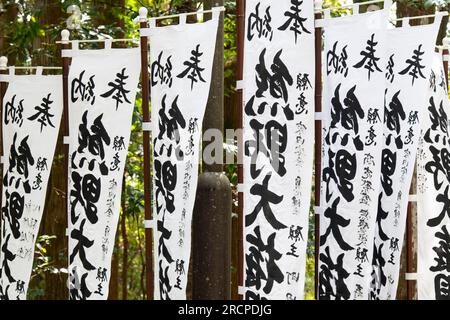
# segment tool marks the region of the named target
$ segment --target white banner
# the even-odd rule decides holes
[[[47,191],[47,187],[53,160],[59,129],[63,107],[62,92],[62,76],[23,75],[17,76],[11,74],[7,91],[3,100],[2,124],[3,128],[3,180],[1,221],[0,280],[0,299],[25,300],[32,270],[35,249],[35,244],[44,208]]]
[[[320,238],[319,299],[347,300],[351,299],[366,300],[369,292],[373,246],[373,239],[380,183],[381,161],[381,150],[383,142],[384,95],[385,81],[385,66],[387,11],[383,10],[364,14],[326,20],[324,30],[325,40],[324,51],[323,132],[324,138],[321,195]]]
[[[131,49],[74,50],[69,77],[69,110],[70,132],[69,184],[68,188],[69,202],[68,208],[69,234],[69,280],[70,298],[74,300],[95,299],[107,299],[111,269],[111,262],[121,205],[122,182],[130,137],[133,111],[140,71],[140,48]]]
[[[151,48],[150,68],[151,80],[153,158],[154,222],[154,251],[155,299],[168,300],[185,300],[191,245],[191,224],[197,186],[199,159],[199,144],[202,132],[202,124],[210,89],[213,63],[220,10],[213,13],[213,19],[203,23],[187,24],[182,21],[177,25],[141,30],[141,36],[148,35]]]
[[[308,220],[310,212],[314,143],[314,92],[315,74],[313,1],[284,0],[280,1],[258,0],[247,0],[245,17],[244,74],[243,84],[244,106],[243,118],[244,136],[244,229],[244,282],[245,298],[254,300],[267,299],[300,300],[304,298],[306,251],[308,235]]]
[[[369,299],[391,300],[396,298],[400,265],[400,258],[403,244],[410,187],[413,174],[420,133],[420,123],[423,117],[428,94],[427,89],[436,39],[441,20],[440,16],[435,19],[435,24],[413,27],[405,27],[388,30],[388,47],[387,55],[382,57],[386,60],[386,84],[384,126],[382,148],[381,186],[379,190],[377,218],[376,222],[371,289]]]
[[[422,131],[417,158],[417,181],[418,201],[417,205],[418,253],[418,280],[417,284],[418,290],[418,299],[423,300],[450,300],[450,267],[449,263],[450,241],[450,167],[449,163],[450,151],[450,130],[449,125],[450,107],[446,82],[447,76],[444,72],[442,55],[435,53],[433,60],[433,64],[430,78],[427,104],[423,105],[425,114],[421,123]]]

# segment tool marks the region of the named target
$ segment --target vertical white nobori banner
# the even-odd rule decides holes
[[[421,127],[420,123],[426,110],[428,92],[427,88],[429,81],[436,39],[442,16],[438,15],[433,24],[413,27],[409,26],[388,30],[387,35],[388,46],[386,56],[382,56],[386,61],[386,87],[381,176],[381,185],[379,189],[377,218],[376,220],[371,288],[369,298],[373,299],[390,300],[396,298],[400,265],[400,260],[405,230],[410,187],[413,174]]]
[[[0,299],[21,300],[25,299],[32,270],[33,260],[35,252],[35,244],[44,208],[48,182],[52,165],[59,129],[63,106],[62,91],[62,76],[24,75],[9,75],[8,88],[3,100],[2,118],[3,134],[3,184],[1,217],[0,284]]]
[[[72,50],[72,60],[69,77],[69,115],[70,127],[68,204],[69,240],[69,282],[70,298],[74,300],[95,299],[107,299],[111,269],[111,260],[114,246],[118,220],[120,215],[122,183],[130,138],[133,110],[140,73],[140,48],[127,49],[81,50]]]
[[[153,169],[154,211],[154,251],[155,299],[168,300],[186,300],[186,290],[191,248],[191,225],[197,185],[199,160],[199,144],[202,132],[202,125],[210,88],[220,9],[214,9],[212,20],[203,23],[187,24],[183,21],[176,25],[141,30],[141,36],[149,36],[151,56],[150,60],[152,115]]]
[[[244,150],[244,261],[244,281],[245,299],[272,299],[295,300],[304,298],[306,258],[306,248],[308,236],[308,221],[310,209],[314,144],[314,85],[315,81],[314,20],[313,1],[287,0],[278,1],[258,0],[247,0],[245,11],[244,80],[243,92],[244,100],[243,120]]]
[[[347,300],[351,299],[364,300],[368,299],[372,268],[373,238],[376,220],[381,168],[381,152],[383,141],[383,134],[385,71],[386,35],[388,16],[387,9],[380,11],[326,20],[324,30],[324,63],[323,70],[324,80],[323,103],[323,165],[321,191],[320,241],[319,292],[319,299]]]
[[[450,267],[449,263],[450,241],[450,198],[449,194],[450,186],[450,130],[449,123],[450,109],[446,80],[447,76],[444,71],[442,57],[439,53],[434,54],[431,74],[428,84],[429,89],[427,97],[427,104],[423,105],[424,115],[421,124],[422,131],[417,158],[417,181],[418,201],[417,205],[418,253],[418,284],[417,282],[419,300],[450,300]]]

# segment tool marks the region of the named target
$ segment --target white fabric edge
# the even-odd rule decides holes
[[[410,281],[417,281],[418,279],[418,273],[405,273],[405,280]]]

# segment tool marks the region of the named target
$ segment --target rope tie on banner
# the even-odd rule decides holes
[[[43,68],[42,66],[38,66],[37,68],[36,66],[36,70],[35,75],[41,76],[43,73]]]
[[[187,21],[187,14],[183,13],[184,14],[180,14],[179,19],[179,24],[181,25],[185,25]]]
[[[445,49],[447,51],[446,54],[443,55],[443,60],[444,62],[448,62],[450,60],[449,57],[448,49],[449,51],[450,38],[444,38],[443,41],[442,51],[443,53]]]
[[[244,296],[246,292],[246,288],[242,286],[238,286],[238,294]]]
[[[106,39],[105,42],[105,48],[103,49],[107,50],[111,50],[112,48],[112,39]]]
[[[73,51],[79,50],[79,40],[73,40],[71,41],[72,45],[72,50],[75,50]]]
[[[71,43],[73,48],[69,49],[65,49],[61,50],[61,58],[71,58],[85,51],[91,53],[94,51],[102,52],[102,50],[112,50],[112,42],[137,42],[140,40],[136,38],[117,39],[108,38],[104,39],[100,39],[82,40],[65,40],[57,41],[56,43],[66,44]],[[104,49],[92,50],[82,50],[78,47],[80,43],[98,43],[103,42],[105,47]]]
[[[406,18],[408,21],[408,25],[411,20],[425,19],[428,18],[434,18],[434,20],[433,24],[437,24],[440,25],[444,16],[448,16],[448,12],[446,11],[439,11],[434,14],[425,15],[409,17],[406,17],[395,19],[390,20],[392,24],[393,23],[400,21],[402,21],[403,22]]]
[[[401,19],[402,23],[402,28],[410,27],[411,25],[410,26],[410,21],[409,17],[405,17]]]
[[[186,13],[175,14],[171,15],[165,15],[157,17],[153,17],[149,19],[149,23],[151,23],[151,21],[155,21],[159,20],[176,18],[180,18],[180,22],[181,20],[181,16],[186,16],[203,14],[212,13],[213,17],[217,17],[218,18],[221,12],[225,11],[225,7],[223,6],[218,6],[212,8],[208,10],[203,10]]]

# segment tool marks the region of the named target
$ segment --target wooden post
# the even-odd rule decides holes
[[[151,161],[150,138],[150,131],[143,127],[143,131],[144,175],[144,213],[146,221],[152,221],[151,192]],[[143,124],[149,124],[151,120],[149,109],[149,96],[150,92],[149,87],[148,62],[148,38],[140,36],[141,60],[141,74],[142,96],[142,104]],[[146,254],[145,252],[146,262],[146,276],[147,300],[153,300],[154,296],[153,263],[153,258],[152,254],[153,250],[153,230],[146,225],[145,234]],[[148,26],[147,18],[148,10],[144,7],[139,8],[140,26],[142,28],[147,28]]]
[[[320,200],[321,168],[321,160],[322,124],[320,119],[316,119],[315,124],[315,195],[314,199],[315,211],[318,209],[314,216],[315,218],[315,228],[314,232],[315,236],[315,271],[314,273],[315,277],[314,281],[315,287],[315,298],[319,300],[319,270],[320,236]],[[322,71],[321,67],[322,65],[322,28],[315,28],[315,110],[316,114],[322,112]],[[315,2],[315,19],[318,20],[322,18],[322,14],[321,12],[323,1],[319,0]]]
[[[69,162],[69,144],[65,140],[69,135],[69,110],[68,81],[69,73],[70,57],[62,57],[62,61],[63,95],[63,114],[62,116],[63,120],[64,158],[64,171],[66,176],[64,180],[65,207],[66,214],[65,216],[67,217],[68,208],[70,199],[69,194],[68,188]],[[69,49],[69,42],[70,32],[66,29],[61,32],[61,50],[65,50]],[[70,280],[70,269],[69,271],[68,280]]]
[[[413,258],[414,254],[413,249],[413,219],[412,204],[410,200],[408,203],[407,215],[406,228],[406,273],[410,274],[413,273]],[[414,280],[407,280],[407,300],[413,300],[414,296]],[[411,185],[410,194],[414,193],[413,185]]]
[[[245,22],[245,0],[237,0],[237,62],[236,79],[239,81],[243,80],[243,71]],[[238,287],[244,287],[244,248],[243,235],[244,229],[243,225],[244,221],[243,202],[244,199],[241,190],[238,190]],[[238,146],[243,146],[243,90],[240,88],[237,92],[237,113],[236,111],[237,118],[238,142]],[[243,156],[244,150],[239,150],[238,153],[237,165],[238,185],[243,185],[244,181],[243,176]],[[239,294],[239,289],[237,294],[242,301],[245,297]]]
[[[6,91],[7,84],[4,82],[0,82],[0,142],[0,157],[4,156],[3,155],[3,98]],[[3,74],[7,72],[7,65],[8,61],[7,57],[3,56],[1,57],[0,58],[0,74]],[[3,168],[4,164],[0,163],[0,175],[1,173],[0,182],[0,204],[2,203],[3,181],[3,175],[4,171]],[[2,219],[1,218],[2,214],[0,211],[0,247],[2,244],[2,236],[1,227],[2,227],[1,223]]]
[[[448,77],[449,61],[449,50],[450,38],[444,38],[443,41],[443,53],[442,51],[443,56],[443,60],[445,77],[447,85],[448,87],[448,81],[449,81]]]

